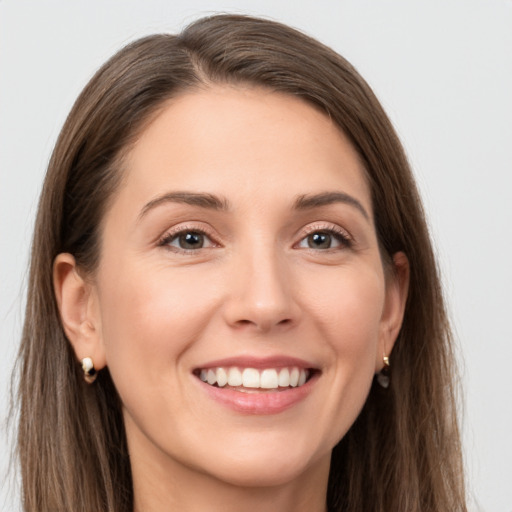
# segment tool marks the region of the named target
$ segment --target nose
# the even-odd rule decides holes
[[[286,258],[273,247],[262,247],[258,250],[246,251],[234,257],[230,279],[228,297],[224,305],[224,313],[226,322],[233,328],[252,330],[256,332],[266,332],[276,329],[281,330],[286,329],[297,323],[299,310],[293,289],[292,274]]]

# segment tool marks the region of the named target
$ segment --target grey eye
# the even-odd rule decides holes
[[[324,250],[337,248],[341,248],[348,245],[348,243],[345,237],[339,233],[326,231],[316,231],[311,233],[302,239],[299,244],[299,248],[307,248],[311,249]]]
[[[169,242],[169,245],[172,246],[187,250],[201,249],[205,244],[205,235],[199,232],[187,231],[189,232],[184,232],[177,235]]]
[[[318,232],[320,233],[315,233],[310,235],[305,239],[307,239],[308,247],[316,249],[326,249],[331,248],[332,241],[332,237],[329,233],[324,233]]]

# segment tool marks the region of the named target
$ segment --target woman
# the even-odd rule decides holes
[[[53,153],[40,202],[33,247],[28,303],[21,353],[19,450],[26,510],[121,511],[195,510],[422,511],[465,510],[459,439],[454,403],[452,347],[439,281],[418,193],[399,141],[373,93],[349,63],[322,44],[278,23],[238,16],[217,16],[197,21],[178,36],[158,35],[139,40],[120,51],[96,73],[73,107]]]

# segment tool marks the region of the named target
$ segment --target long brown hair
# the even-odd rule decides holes
[[[403,325],[391,356],[393,373],[391,386],[385,390],[374,384],[358,420],[333,450],[327,500],[329,511],[419,512],[466,511],[454,388],[454,352],[439,277],[418,192],[401,145],[392,126],[371,89],[347,61],[317,41],[279,23],[242,16],[222,15],[198,20],[178,35],[155,35],[133,42],[110,59],[93,77],[76,102],[62,130],[50,162],[39,205],[33,244],[25,322],[20,352],[19,389],[20,411],[18,451],[22,474],[24,507],[28,511],[125,512],[133,509],[131,473],[119,398],[107,368],[101,371],[94,386],[85,385],[77,360],[62,330],[52,284],[52,263],[59,252],[71,252],[84,272],[94,272],[99,258],[101,220],[122,176],[123,156],[166,100],[184,91],[214,83],[251,84],[298,97],[323,110],[349,138],[361,157],[371,189],[375,224],[384,262],[398,251],[405,251],[410,263],[410,288]]]

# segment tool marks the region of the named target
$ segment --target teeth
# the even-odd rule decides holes
[[[290,373],[288,369],[287,368],[283,368],[280,372],[279,374],[279,378],[278,383],[280,387],[289,387],[290,385]]]
[[[228,376],[226,372],[223,368],[218,368],[216,372],[217,383],[219,387],[222,387],[226,385],[228,381]]]
[[[276,369],[266,369],[261,373],[260,384],[261,388],[268,389],[274,389],[278,387],[278,377]]]
[[[212,385],[216,383],[217,379],[216,376],[216,372],[215,372],[211,369],[209,369],[207,373],[207,380],[208,384]]]
[[[300,375],[299,376],[299,372],[298,368],[293,368],[290,374],[290,386],[295,387],[297,387]]]
[[[228,372],[228,385],[231,386],[241,386],[243,382],[242,378],[242,374],[238,368],[230,368]]]
[[[223,387],[227,385],[231,387],[236,387],[268,389],[274,389],[292,387],[299,387],[305,384],[309,375],[309,371],[304,369],[300,369],[296,367],[276,369],[272,368],[260,370],[249,368],[240,369],[236,367],[227,368],[219,367],[217,368],[201,369],[199,373],[199,378],[210,385],[216,385],[219,387]]]
[[[247,368],[243,370],[242,377],[243,383],[243,387],[250,388],[260,388],[260,376],[258,370],[251,368]]]

